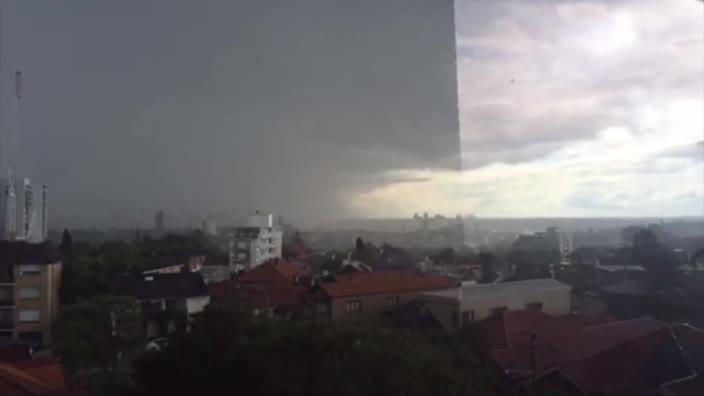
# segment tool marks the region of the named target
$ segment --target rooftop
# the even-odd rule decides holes
[[[546,279],[539,279],[487,284],[463,284],[461,291],[462,298],[481,297],[510,294],[531,291],[558,289],[570,289],[571,287],[556,280],[548,278]],[[460,299],[460,287],[452,289],[424,292],[422,295]]]
[[[57,250],[45,244],[37,244],[19,241],[0,241],[0,259],[3,264],[49,264],[57,262],[61,260]]]
[[[125,295],[132,296],[138,299],[186,298],[191,297],[204,296],[208,296],[208,289],[200,273],[184,272],[182,273],[145,275],[141,277],[128,274],[124,274],[116,276],[110,281],[110,293],[118,295]]]
[[[460,283],[456,279],[441,275],[431,274],[423,274],[411,271],[390,271],[386,272],[360,272],[335,276],[333,281],[320,284],[320,288],[329,296],[334,298],[339,297],[391,293],[438,290],[458,287]]]
[[[579,325],[592,320],[556,318],[536,311],[515,311],[502,313],[486,321],[489,333],[492,359],[509,378],[520,379],[530,374],[531,362],[531,334],[537,334],[534,350],[537,370],[542,374],[556,368],[589,395],[614,395],[627,390],[640,389],[651,390],[663,383],[689,376],[691,371],[676,341],[666,324],[656,319],[648,318],[602,323],[595,325]]]
[[[241,274],[232,280],[238,283],[259,283],[285,281],[292,282],[295,278],[309,275],[309,271],[302,266],[279,259],[275,259],[266,262],[252,269]]]

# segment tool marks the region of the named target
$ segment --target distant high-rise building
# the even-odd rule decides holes
[[[22,196],[23,200],[22,205],[22,223],[20,239],[29,240],[32,238],[34,230],[34,218],[35,212],[33,198],[33,193],[31,181],[28,177],[23,179]]]
[[[3,217],[3,228],[2,239],[7,240],[14,240],[17,233],[17,227],[16,216],[17,212],[14,171],[11,167],[8,173],[8,178],[4,180],[3,189],[2,211]]]
[[[41,242],[46,239],[48,227],[47,225],[48,213],[46,206],[46,186],[42,192],[42,200],[41,217],[37,218],[32,184],[30,178],[18,178],[15,172],[16,159],[17,155],[15,143],[20,132],[20,115],[19,111],[22,92],[22,73],[18,70],[15,75],[15,95],[16,111],[14,117],[14,128],[3,130],[0,136],[0,175],[7,175],[6,179],[0,179],[0,190],[2,195],[0,199],[0,239],[7,240],[26,240],[32,242]]]
[[[203,223],[202,228],[203,232],[207,234],[208,235],[213,236],[217,235],[217,224],[215,220],[213,219],[206,219]]]
[[[41,237],[41,241],[45,241],[48,236],[48,189],[45,184],[42,188],[42,196],[41,219],[41,231],[40,233]]]
[[[165,216],[163,210],[159,210],[155,216],[155,228],[157,232],[162,232],[164,231],[165,223]]]

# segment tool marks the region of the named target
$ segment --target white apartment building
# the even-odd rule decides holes
[[[528,309],[539,310],[547,314],[557,316],[570,314],[571,305],[571,287],[556,280],[548,278],[522,281],[476,285],[468,284],[458,288],[425,292],[421,294],[421,299],[430,312],[441,322],[446,329],[454,329],[471,322],[482,320],[496,313],[506,310],[523,310]]]
[[[235,266],[235,270],[250,269],[272,259],[281,258],[282,252],[282,244],[283,232],[275,222],[273,214],[262,214],[258,213],[249,217],[247,226],[243,227],[237,227],[234,232],[233,237],[231,263]]]

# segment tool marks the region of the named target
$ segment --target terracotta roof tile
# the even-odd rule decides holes
[[[282,280],[293,281],[296,276],[300,277],[309,275],[309,271],[302,267],[284,260],[277,259],[279,260],[271,260],[260,265],[238,276],[238,277],[233,280],[240,283],[249,282],[274,282]]]
[[[328,296],[333,298],[340,297],[388,293],[422,291],[443,289],[459,287],[460,283],[455,279],[445,276],[433,274],[422,274],[410,271],[389,271],[387,272],[361,272],[335,276],[334,281],[321,283],[320,287]]]
[[[590,319],[554,317],[536,311],[509,311],[490,318],[486,322],[492,347],[491,356],[509,378],[518,379],[529,376],[531,368],[531,333],[537,333],[535,348],[536,367],[539,372],[557,368],[572,381],[590,394],[611,395],[626,388],[631,389],[639,387],[649,389],[659,384],[652,381],[667,381],[689,375],[690,371],[665,323],[650,317],[626,321],[617,321],[586,327],[580,323],[590,323]]]

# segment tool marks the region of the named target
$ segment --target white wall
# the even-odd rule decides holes
[[[473,312],[474,321],[480,321],[490,316],[494,308],[505,307],[509,310],[525,310],[528,304],[541,302],[543,312],[550,315],[560,316],[569,314],[571,309],[571,288],[565,287],[563,288],[556,288],[532,290],[523,290],[511,293],[464,296],[460,298],[447,296],[439,296],[428,294],[422,294],[421,297],[429,311],[448,329],[453,329],[452,321],[453,311],[457,311],[458,319],[458,324],[461,324],[462,312]]]
[[[210,296],[199,296],[195,297],[187,298],[186,303],[187,311],[189,315],[197,313],[202,312],[205,307],[209,304],[210,300]]]

